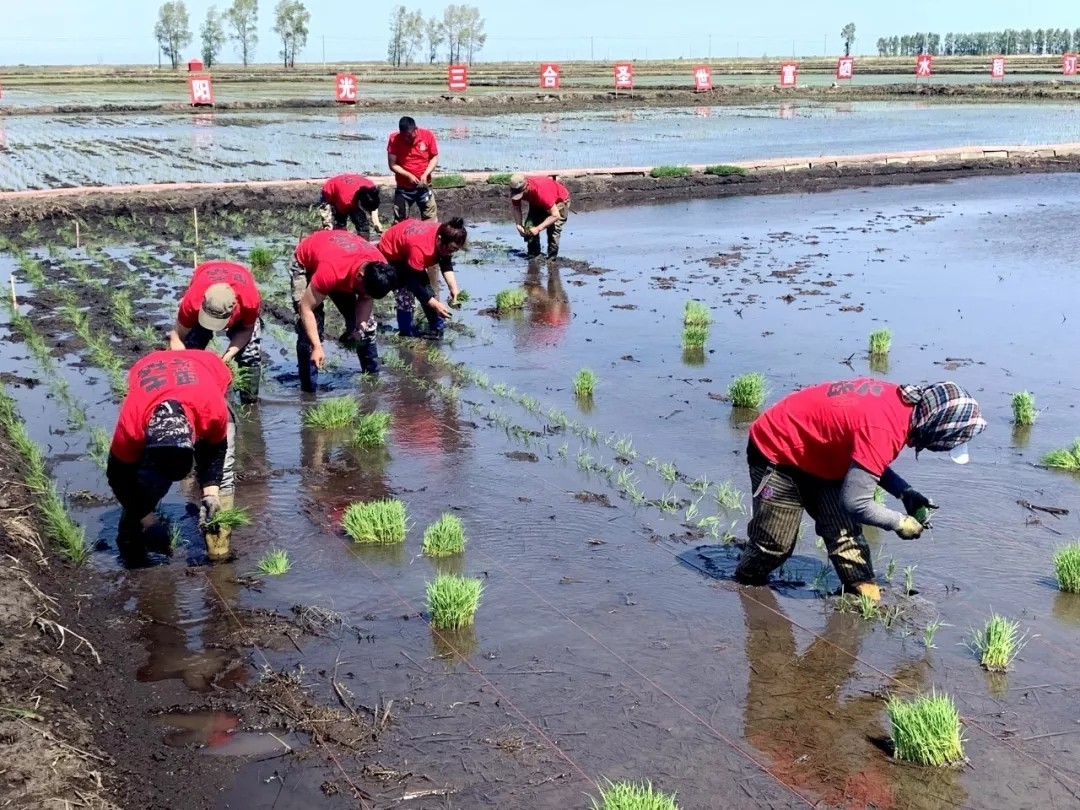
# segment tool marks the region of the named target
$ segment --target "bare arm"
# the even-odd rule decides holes
[[[184,342],[190,333],[192,329],[183,326],[177,321],[173,329],[169,335],[170,350],[183,350],[187,347]]]
[[[443,269],[442,275],[446,282],[450,296],[451,301],[455,301],[459,293],[459,289],[454,271],[451,269]]]
[[[323,302],[324,296],[313,289],[309,284],[306,289],[298,304],[299,316],[306,335],[312,348],[312,360],[317,368],[321,368],[325,357],[323,346],[318,334],[318,329],[314,309]]]
[[[425,185],[430,183],[431,176],[438,163],[438,155],[434,155],[430,160],[428,165],[423,175],[420,179],[420,182]]]
[[[249,343],[254,333],[255,326],[253,323],[251,326],[240,329],[235,332],[230,341],[230,344],[222,355],[222,360],[227,363],[238,355]]]
[[[512,211],[512,215],[517,229],[520,234],[524,235],[523,218],[521,200],[512,200],[511,203]]]
[[[370,319],[374,305],[374,299],[366,296],[358,296],[355,305],[355,331],[360,332],[363,326]]]
[[[412,174],[403,167],[398,164],[397,158],[393,153],[388,153],[388,164],[390,171],[394,174],[399,175],[414,183],[419,183],[419,180]]]
[[[541,232],[556,222],[561,217],[557,204],[550,209],[548,217],[538,224],[533,226],[532,230],[537,233]]]

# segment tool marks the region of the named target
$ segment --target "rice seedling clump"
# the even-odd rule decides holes
[[[378,447],[386,444],[389,426],[392,418],[389,412],[376,411],[362,416],[357,426],[354,437],[354,442],[361,447]]]
[[[995,613],[987,621],[983,629],[972,629],[968,647],[980,655],[981,664],[989,671],[998,672],[1007,671],[1012,662],[1024,645],[1025,637],[1021,635],[1018,621],[1011,620]]]
[[[1013,420],[1015,425],[1022,426],[1028,426],[1033,425],[1038,415],[1035,406],[1035,400],[1034,395],[1025,390],[1013,395],[1012,400]]]
[[[445,630],[455,630],[472,625],[475,614],[479,606],[483,588],[483,581],[478,578],[468,578],[453,574],[440,574],[432,581],[428,583],[426,591],[427,605],[431,623],[435,628]]]
[[[692,175],[692,170],[686,166],[668,165],[653,167],[650,172],[650,176],[654,178],[681,177],[686,177]]]
[[[249,253],[249,262],[252,273],[257,279],[263,279],[273,267],[274,255],[272,248],[265,246],[254,246]]]
[[[423,552],[429,556],[438,557],[461,553],[465,547],[466,538],[462,522],[456,515],[445,513],[425,530],[423,541]]]
[[[460,174],[449,174],[437,176],[432,179],[430,184],[432,188],[455,188],[464,187],[467,182],[464,176]]]
[[[765,377],[761,373],[753,372],[736,377],[729,386],[728,395],[734,407],[753,409],[759,408],[764,404],[767,394],[767,385]]]
[[[509,185],[511,177],[511,173],[493,173],[488,176],[486,183],[493,185]]]
[[[890,329],[882,328],[871,332],[869,338],[869,355],[876,357],[880,357],[888,354],[891,347],[892,334]]]
[[[595,372],[587,368],[582,368],[575,376],[573,384],[575,395],[579,397],[585,397],[593,395],[598,379]]]
[[[1062,592],[1080,594],[1080,543],[1073,543],[1058,549],[1054,557],[1054,562],[1059,588]]]
[[[727,175],[743,175],[747,174],[747,169],[737,166],[722,164],[710,165],[705,168],[705,174],[722,176]]]
[[[895,697],[888,701],[887,709],[892,726],[892,736],[894,755],[897,759],[924,765],[939,766],[955,763],[964,760],[963,743],[959,715],[952,699],[947,696],[934,693],[907,700]]]
[[[706,306],[697,301],[687,301],[685,305],[684,314],[684,326],[709,326],[711,323],[711,314]]]
[[[1071,447],[1052,451],[1043,456],[1042,462],[1045,466],[1074,471],[1080,470],[1080,437],[1073,441]]]
[[[708,326],[698,324],[684,327],[682,339],[682,344],[685,349],[699,349],[704,346],[708,336],[709,330]]]
[[[345,427],[357,419],[359,415],[359,403],[353,396],[343,396],[324,400],[306,411],[303,416],[303,424],[308,427],[331,428]]]
[[[288,557],[287,551],[283,549],[273,549],[258,561],[258,568],[261,573],[271,576],[279,576],[288,572],[291,568],[292,564]]]
[[[220,509],[212,519],[203,523],[202,528],[206,531],[211,532],[223,529],[230,529],[251,525],[252,521],[246,510],[238,507]]]
[[[499,312],[507,312],[518,309],[522,309],[524,307],[527,297],[525,290],[520,288],[510,288],[501,291],[496,294],[496,310]]]
[[[355,503],[346,508],[342,518],[342,526],[346,533],[354,542],[370,544],[392,544],[404,542],[407,531],[407,520],[405,503],[395,499],[385,499],[364,503]]]
[[[593,810],[679,810],[674,798],[655,789],[648,780],[638,783],[625,781],[615,782],[608,782],[606,786],[600,788],[601,797],[600,804],[594,799],[592,803]]]

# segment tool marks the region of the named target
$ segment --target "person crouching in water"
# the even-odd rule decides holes
[[[926,386],[898,385],[869,377],[820,385],[792,393],[762,413],[751,426],[747,454],[753,497],[753,513],[748,528],[749,539],[736,568],[735,579],[745,584],[766,584],[769,573],[782,565],[795,549],[804,510],[813,518],[845,591],[880,600],[868,546],[862,534],[862,524],[892,531],[906,540],[920,537],[929,511],[937,506],[889,468],[905,446],[937,452],[950,451],[958,464],[967,462],[967,442],[986,428],[977,401],[956,383],[941,382]],[[876,486],[902,501],[906,515],[874,502]]]
[[[454,218],[444,222],[404,220],[390,227],[381,237],[378,244],[379,249],[390,263],[397,269],[401,284],[396,297],[399,334],[404,337],[416,337],[421,335],[414,325],[414,306],[418,298],[428,323],[427,337],[441,337],[451,310],[437,298],[439,271],[446,282],[451,304],[456,303],[459,291],[453,265],[453,255],[466,246],[467,232],[463,218]]]
[[[199,349],[158,350],[135,362],[128,375],[128,392],[122,403],[110,448],[106,470],[107,480],[122,509],[118,544],[124,557],[136,558],[145,553],[144,531],[157,524],[156,509],[173,484],[186,478],[193,468],[201,490],[200,523],[210,523],[222,508],[232,508],[234,493],[234,432],[226,399],[231,374],[219,355]],[[228,558],[230,537],[228,528],[205,534],[208,556],[212,561]]]
[[[512,214],[518,232],[526,241],[528,257],[539,256],[541,252],[540,235],[547,231],[547,255],[550,260],[558,257],[562,231],[567,221],[570,209],[570,195],[567,187],[553,177],[515,173],[511,177],[509,183]],[[528,213],[523,221],[522,200],[529,203]]]
[[[372,228],[377,233],[381,233],[383,229],[379,216],[379,207],[381,200],[380,189],[372,180],[361,175],[347,173],[331,177],[324,184],[321,190],[319,210],[324,230],[347,230],[347,223],[351,220],[358,235],[367,240],[371,239]]]
[[[308,393],[316,390],[318,375],[326,359],[322,341],[324,336],[324,300],[329,297],[345,320],[345,330],[340,339],[355,347],[363,373],[377,374],[379,369],[376,339],[377,324],[373,314],[374,300],[382,298],[398,287],[398,273],[386,260],[377,247],[356,235],[341,231],[318,231],[303,239],[296,248],[291,270],[293,303],[297,316],[296,328],[297,338],[296,348],[301,390]]]

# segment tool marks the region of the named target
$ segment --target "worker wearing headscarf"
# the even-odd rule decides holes
[[[753,514],[748,527],[749,539],[734,575],[746,584],[761,584],[793,554],[804,509],[812,518],[846,591],[881,598],[861,525],[869,525],[896,532],[903,539],[919,538],[934,503],[913,488],[890,468],[905,446],[936,452],[950,451],[955,462],[967,463],[967,442],[986,428],[978,403],[959,385],[947,381],[926,386],[897,385],[869,377],[814,386],[791,394],[765,411],[751,426],[747,455],[753,495]],[[873,496],[877,485],[902,502],[906,515],[876,503]]]

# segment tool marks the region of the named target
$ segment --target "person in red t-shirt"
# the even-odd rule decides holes
[[[245,266],[225,261],[208,261],[196,267],[188,288],[181,299],[175,326],[169,336],[170,347],[178,350],[186,348],[205,349],[216,332],[225,331],[229,344],[221,357],[226,362],[235,359],[238,367],[251,370],[240,387],[241,401],[248,405],[258,400],[261,359],[261,298],[254,278]]]
[[[194,467],[201,493],[200,522],[209,522],[223,506],[226,496],[231,504],[233,489],[233,433],[226,395],[232,376],[219,356],[199,349],[156,350],[135,363],[128,374],[128,393],[123,400],[110,447],[106,471],[107,480],[122,508],[119,540],[122,553],[145,553],[141,532],[156,524],[155,509],[173,483],[185,479]],[[224,537],[207,535],[208,553],[212,560],[228,556],[228,534]]]
[[[387,148],[389,169],[394,174],[397,186],[394,199],[395,223],[408,218],[410,205],[416,205],[423,221],[437,220],[438,214],[436,201],[430,186],[432,175],[438,163],[438,147],[434,134],[429,130],[418,128],[413,118],[406,116],[400,119],[398,131],[390,135]]]
[[[567,220],[570,208],[570,195],[568,189],[553,177],[541,176],[528,176],[518,173],[511,176],[509,185],[511,196],[512,212],[518,232],[526,239],[528,256],[540,256],[540,234],[547,231],[548,258],[553,259],[558,257],[562,230]],[[522,213],[522,199],[530,203],[527,217],[523,222]]]
[[[377,247],[348,231],[324,231],[314,232],[300,242],[295,251],[291,270],[293,303],[296,313],[297,355],[301,389],[306,392],[316,391],[318,372],[326,361],[322,342],[324,334],[324,300],[329,297],[345,320],[345,329],[340,341],[355,346],[363,373],[378,374],[378,357],[375,339],[377,324],[372,313],[374,300],[382,298],[398,287],[398,272],[386,260]]]
[[[444,319],[451,316],[449,308],[440,302],[434,290],[438,284],[437,271],[441,273],[447,284],[451,303],[455,303],[459,292],[453,267],[452,255],[466,246],[467,232],[463,218],[455,218],[443,223],[404,221],[391,226],[382,236],[378,244],[380,251],[397,270],[401,282],[397,295],[397,317],[399,332],[402,336],[417,336],[413,321],[414,303],[419,298],[429,326],[429,337],[440,337],[445,325]]]
[[[949,451],[959,464],[967,461],[967,442],[987,427],[977,402],[961,386],[946,381],[927,386],[899,385],[871,378],[827,383],[792,393],[765,411],[751,426],[747,454],[753,497],[753,513],[748,528],[749,537],[734,576],[745,584],[765,584],[771,571],[783,564],[795,549],[804,508],[814,520],[842,584],[848,591],[879,600],[870,553],[860,528],[865,524],[889,530],[908,540],[921,536],[929,511],[937,506],[907,483],[889,467],[905,446],[938,452]],[[873,496],[878,486],[903,503],[906,515],[877,504]]]
[[[324,183],[321,192],[319,209],[324,230],[347,229],[347,222],[351,220],[358,234],[365,239],[370,240],[372,227],[378,234],[383,230],[378,211],[381,199],[379,187],[368,178],[357,174],[341,174],[330,178]]]

